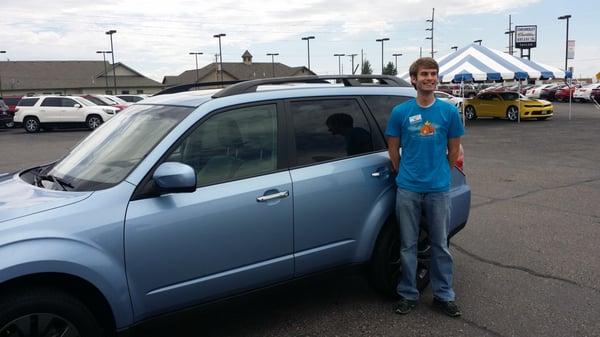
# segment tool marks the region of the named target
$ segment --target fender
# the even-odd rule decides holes
[[[87,281],[99,290],[109,304],[118,329],[131,325],[133,320],[133,316],[124,267],[120,261],[115,260],[98,248],[84,242],[62,238],[41,238],[36,239],[17,241],[0,247],[0,284],[15,278],[42,273],[61,273],[75,276]]]

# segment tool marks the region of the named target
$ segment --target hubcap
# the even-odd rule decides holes
[[[509,120],[513,121],[517,119],[518,116],[517,115],[518,112],[516,108],[510,108],[508,114],[508,116]]]
[[[68,337],[78,337],[80,334],[73,324],[63,317],[48,313],[35,313],[20,317],[10,322],[1,328],[0,329],[0,337],[34,336],[47,337],[63,336]]]
[[[27,130],[31,131],[35,131],[37,128],[37,122],[34,120],[30,120],[32,119],[28,120],[27,119],[26,126]]]
[[[93,118],[90,118],[88,124],[91,129],[94,129],[98,127],[101,123],[99,119],[95,117],[91,117]]]
[[[466,115],[467,119],[473,119],[474,115],[473,109],[472,107],[468,107],[466,110]]]

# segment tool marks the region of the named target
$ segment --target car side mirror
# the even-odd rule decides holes
[[[73,108],[74,107],[75,108],[79,108],[83,107],[79,104],[74,104]]]
[[[161,195],[171,193],[187,193],[196,191],[196,175],[194,169],[188,165],[177,162],[164,162],[155,171],[153,175],[153,180],[158,189],[158,191]]]

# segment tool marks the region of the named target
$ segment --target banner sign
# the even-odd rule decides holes
[[[524,49],[535,48],[537,44],[537,25],[526,25],[522,26],[515,26],[515,47],[520,49]]]
[[[567,57],[567,59],[574,59],[575,51],[575,40],[568,40]]]

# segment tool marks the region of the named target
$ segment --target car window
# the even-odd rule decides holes
[[[392,109],[397,105],[404,102],[411,97],[399,96],[391,96],[387,95],[385,96],[364,96],[366,102],[368,107],[372,113],[376,120],[379,126],[382,133],[385,131]]]
[[[62,103],[62,106],[65,107],[74,107],[75,105],[76,104],[83,105],[70,98],[63,98],[61,99]]]
[[[503,100],[516,100],[519,98],[519,94],[518,93],[508,92],[504,92],[506,93],[501,93],[500,96],[501,96]]]
[[[40,98],[23,98],[18,102],[17,106],[25,107],[30,106],[34,106],[39,99]]]
[[[5,97],[4,100],[7,105],[17,105],[19,101],[22,98],[12,97]]]
[[[92,96],[86,96],[85,98],[95,104],[99,106],[106,106],[109,105],[100,99],[96,97]]]
[[[374,151],[370,127],[364,114],[357,100],[353,99],[322,99],[318,100],[290,101],[290,111],[292,115],[297,165],[305,165],[357,155]]]
[[[50,107],[62,107],[62,98],[58,97],[47,97],[42,101],[41,106]]]
[[[197,187],[205,186],[271,172],[277,170],[277,107],[275,103],[263,105],[239,108],[218,113],[201,124],[182,141],[168,157],[166,161],[175,161],[184,163],[191,166],[197,172]]]

